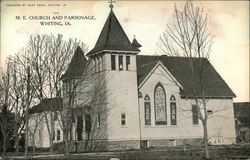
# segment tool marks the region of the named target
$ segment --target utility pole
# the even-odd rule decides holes
[[[29,115],[28,117],[29,111],[29,107],[30,91],[30,68],[28,65],[27,72],[27,92],[26,107],[26,112],[25,127],[25,157],[27,160],[28,156],[28,127]]]

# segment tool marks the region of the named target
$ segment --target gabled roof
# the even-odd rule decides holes
[[[87,60],[81,48],[78,46],[76,50],[66,71],[65,74],[63,74],[61,78],[63,81],[68,79],[72,79],[81,77],[84,71],[87,64]]]
[[[97,41],[94,47],[87,55],[88,56],[89,56],[97,52],[105,50],[125,51],[127,51],[138,52],[139,50],[135,47],[132,45],[122,27],[116,17],[113,11],[114,10],[111,10],[107,19],[104,25]]]
[[[60,111],[60,110],[62,107],[62,98],[45,98],[47,99],[43,99],[39,104],[34,106],[30,109],[29,108],[29,113],[31,114],[44,112],[47,111]]]
[[[192,92],[192,86],[193,82],[197,85],[198,96],[202,96],[202,88],[198,76],[200,59],[196,58],[191,58],[194,65],[194,80],[191,78],[190,59],[185,57],[180,57],[158,56],[149,56],[137,55],[137,68],[138,86],[140,85],[150,72],[154,68],[158,61],[162,62],[168,70],[183,87],[180,93],[182,97],[193,97],[194,95]],[[202,59],[202,63],[206,65],[204,81],[205,89],[205,96],[209,97],[218,98],[216,97],[231,98],[236,96],[229,87],[217,72],[207,59]]]

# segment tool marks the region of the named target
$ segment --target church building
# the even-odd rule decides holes
[[[185,57],[174,57],[163,55],[159,56],[155,55],[144,55],[140,51],[141,44],[134,37],[132,44],[122,27],[111,6],[110,12],[93,49],[88,52],[85,57],[80,47],[78,47],[65,74],[62,77],[64,88],[63,105],[73,104],[74,109],[78,110],[72,129],[72,139],[86,144],[88,140],[93,144],[101,146],[108,150],[135,149],[142,147],[174,146],[183,145],[184,142],[191,145],[202,145],[203,129],[202,123],[199,118],[198,110],[194,102],[194,94],[190,88],[193,82],[190,79],[191,72],[189,68],[189,59]],[[235,143],[235,131],[233,103],[233,99],[235,95],[215,69],[207,59],[202,59],[207,65],[207,70],[204,94],[207,101],[207,113],[210,117],[208,120],[208,135],[210,144],[231,144]],[[192,58],[194,66],[200,62],[198,58]],[[72,92],[69,90],[77,83],[76,89]],[[74,101],[70,102],[71,95],[74,95]],[[202,91],[195,96],[202,97]],[[198,73],[198,68],[193,71]]]

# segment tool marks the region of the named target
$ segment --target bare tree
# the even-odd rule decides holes
[[[163,33],[158,44],[157,44],[159,49],[161,53],[171,56],[182,56],[187,57],[189,65],[188,71],[190,69],[191,75],[187,79],[191,84],[190,89],[192,93],[192,97],[197,108],[198,114],[203,126],[203,136],[206,158],[209,158],[208,139],[207,121],[208,119],[207,108],[207,104],[208,100],[205,94],[205,78],[207,70],[208,61],[203,59],[209,59],[213,42],[213,38],[207,29],[207,14],[204,13],[202,8],[193,6],[192,1],[187,1],[183,9],[184,10],[178,10],[176,6],[175,7],[174,20],[172,25],[167,25],[167,29]],[[193,62],[198,58],[198,63]]]
[[[3,139],[3,154],[5,155],[7,147],[7,142],[10,137],[9,136],[12,131],[12,127],[13,123],[10,116],[11,114],[10,108],[11,104],[10,97],[10,92],[11,80],[10,71],[12,70],[11,65],[9,62],[7,62],[6,71],[5,70],[2,74],[0,86],[1,94],[1,103],[2,101],[1,107],[2,111],[0,115],[1,123],[1,132]]]
[[[30,37],[29,42],[27,46],[25,58],[29,63],[31,68],[31,72],[34,80],[32,83],[32,87],[34,88],[36,94],[36,98],[41,102],[46,98],[61,97],[62,85],[60,81],[61,76],[69,62],[70,58],[71,58],[76,47],[80,42],[76,40],[75,41],[71,40],[67,41],[62,40],[62,35],[59,35],[56,37],[52,35],[48,36],[49,35],[34,35]],[[50,141],[50,152],[53,153],[53,136],[54,130],[53,111],[48,111],[44,112],[44,116],[47,128]]]
[[[40,124],[43,123],[43,114],[39,113],[35,113],[29,117],[31,118],[29,119],[31,123],[30,122],[29,131],[30,135],[32,139],[31,144],[32,142],[32,147],[33,155],[35,155],[36,150],[35,150],[36,148],[35,143],[36,145],[36,141],[35,136],[37,132],[37,130]]]

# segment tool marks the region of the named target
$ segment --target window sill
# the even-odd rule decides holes
[[[145,128],[177,128],[180,126],[176,125],[153,125],[155,126],[149,125],[144,125]]]
[[[125,126],[121,126],[121,128],[127,128],[126,124]]]
[[[200,127],[200,124],[193,124],[193,127]]]

